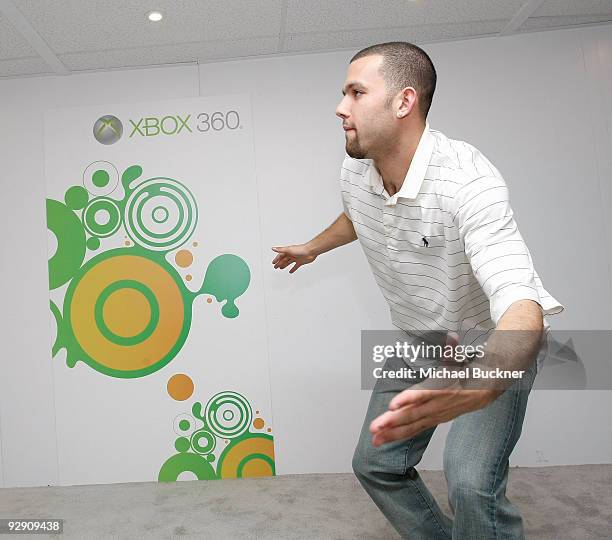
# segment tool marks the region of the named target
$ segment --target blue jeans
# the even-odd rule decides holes
[[[443,464],[448,487],[448,501],[454,515],[454,520],[444,514],[415,469],[433,434],[435,427],[426,430],[409,439],[387,443],[377,448],[372,446],[369,425],[373,419],[388,410],[388,404],[395,395],[419,380],[378,379],[372,394],[352,464],[357,478],[378,507],[403,538],[435,540],[442,539],[476,540],[524,538],[522,519],[519,511],[506,497],[509,457],[520,436],[528,398],[537,370],[537,362],[522,377],[485,408],[461,415],[453,420],[445,444]],[[391,369],[406,365],[402,359],[389,358]]]

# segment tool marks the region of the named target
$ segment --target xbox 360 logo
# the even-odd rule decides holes
[[[108,145],[113,144],[121,138],[123,131],[123,126],[121,121],[116,117],[112,115],[106,115],[99,118],[95,123],[93,129],[93,133],[96,140],[102,144]]]

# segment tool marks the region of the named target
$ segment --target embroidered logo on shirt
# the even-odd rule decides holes
[[[426,237],[424,235],[422,239],[423,245],[424,247],[428,247],[429,245],[429,243]]]

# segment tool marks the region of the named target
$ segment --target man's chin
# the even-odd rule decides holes
[[[347,155],[354,159],[366,159],[367,156],[365,154],[361,149],[355,149],[355,148],[348,145],[346,145],[345,148]]]

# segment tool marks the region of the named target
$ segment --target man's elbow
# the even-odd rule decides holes
[[[541,336],[544,330],[543,310],[540,304],[533,300],[529,299],[521,299],[511,304],[498,323],[498,328],[501,327],[507,329],[521,330],[533,332]]]

